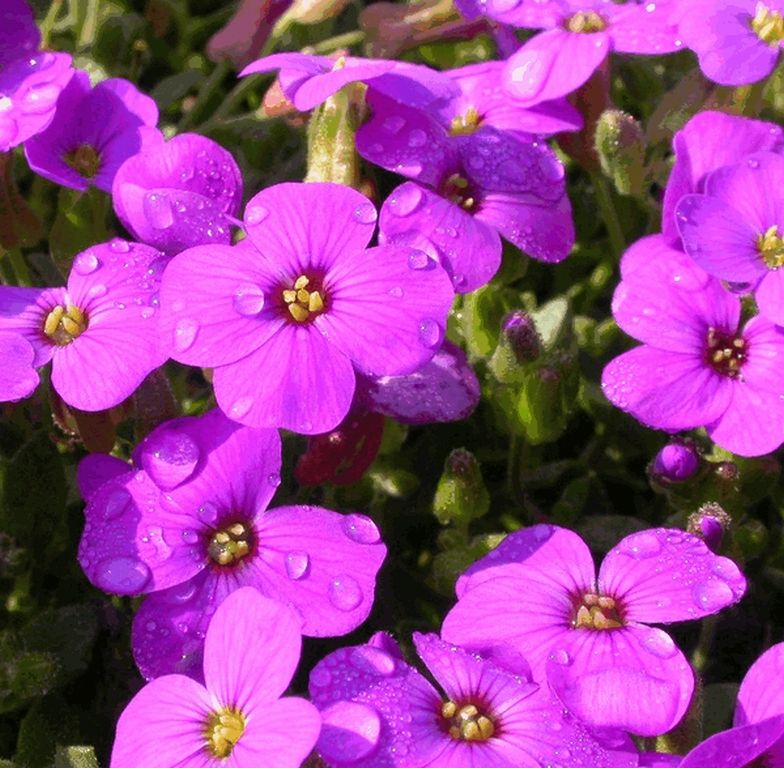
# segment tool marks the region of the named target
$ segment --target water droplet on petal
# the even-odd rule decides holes
[[[356,579],[349,575],[343,574],[333,579],[330,583],[328,589],[328,598],[333,605],[340,610],[346,612],[354,610],[362,603],[363,595],[361,588]]]
[[[191,347],[195,341],[198,331],[198,325],[195,320],[185,318],[178,321],[175,327],[175,334],[174,345],[177,350],[181,352],[185,351]]]
[[[77,255],[73,263],[73,267],[76,272],[81,275],[89,275],[96,271],[100,267],[100,262],[96,254],[92,251],[88,250]]]
[[[413,184],[408,184],[400,188],[389,200],[389,205],[392,212],[398,216],[403,217],[410,215],[419,205],[423,198],[423,194],[420,188]]]
[[[199,447],[187,434],[170,430],[160,430],[153,433],[148,437],[142,457],[143,466],[155,484],[163,490],[170,490],[176,487],[189,478],[195,470],[200,457]]]
[[[148,567],[138,559],[131,557],[116,557],[105,560],[98,564],[95,575],[95,583],[102,589],[108,592],[122,594],[138,594],[151,578],[151,573]]]
[[[36,114],[41,114],[50,110],[60,95],[60,90],[56,85],[48,83],[32,85],[23,98],[23,105],[26,112]]]
[[[112,492],[106,500],[104,507],[104,520],[112,520],[118,518],[126,511],[132,500],[130,493],[122,487]]]
[[[307,553],[301,552],[291,552],[286,555],[285,562],[286,575],[293,580],[298,580],[306,576],[309,573],[310,559]]]
[[[700,610],[710,613],[713,613],[728,605],[733,602],[734,598],[733,592],[725,582],[718,579],[712,579],[696,585],[692,589],[693,599]]]
[[[239,419],[245,416],[251,409],[253,405],[254,400],[251,396],[247,396],[238,399],[231,407],[228,415],[231,418],[235,418]]]
[[[413,129],[409,135],[408,144],[409,147],[414,148],[421,147],[425,145],[427,141],[427,134],[422,129]]]
[[[250,207],[246,210],[245,219],[248,225],[257,225],[266,219],[269,215],[269,210],[263,206],[259,205],[255,205]]]
[[[572,664],[572,659],[566,651],[562,649],[561,649],[550,652],[549,659],[560,665],[564,666],[568,666]]]
[[[161,594],[168,603],[179,604],[185,603],[192,599],[196,592],[196,585],[193,580],[190,580],[164,591]]]
[[[394,115],[384,119],[382,126],[384,130],[393,135],[399,132],[404,126],[406,122],[405,119],[398,115]]]
[[[370,646],[360,646],[352,651],[350,655],[350,661],[353,666],[363,672],[384,676],[388,676],[394,673],[396,665],[394,659],[386,652],[381,649]]]
[[[88,296],[95,298],[99,298],[105,295],[108,291],[107,286],[101,283],[99,283],[92,286],[88,291]]]
[[[656,656],[663,659],[670,658],[678,652],[677,646],[669,635],[662,630],[650,627],[643,641],[643,645],[647,651]]]
[[[420,322],[418,329],[419,339],[424,346],[430,349],[439,346],[443,338],[443,331],[441,327],[435,320],[429,319],[425,319]]]
[[[365,515],[357,514],[349,514],[342,519],[341,524],[343,530],[347,537],[356,542],[362,544],[373,544],[379,542],[381,537],[380,533],[374,521]]]
[[[270,473],[267,478],[269,485],[273,487],[277,487],[281,482],[281,478],[279,474],[275,473]]]
[[[118,238],[111,241],[110,246],[111,250],[117,253],[128,253],[131,249],[131,245],[126,241]]]
[[[209,501],[207,501],[200,506],[197,512],[199,519],[207,525],[211,525],[215,523],[218,517],[219,511],[216,505]]]
[[[181,538],[188,544],[193,544],[199,541],[199,536],[197,532],[191,529],[187,529],[182,531]]]
[[[359,222],[363,224],[371,224],[375,222],[377,218],[377,211],[371,202],[360,204],[354,211],[353,216]]]
[[[314,687],[328,687],[332,682],[332,674],[322,665],[318,665],[311,673],[309,681]]]
[[[156,229],[166,229],[172,225],[174,221],[172,206],[167,196],[156,192],[152,192],[145,195],[143,202],[143,210],[151,226]]]
[[[398,286],[395,286],[388,291],[388,295],[394,298],[403,298],[404,292],[402,288]]]
[[[642,532],[629,536],[620,543],[618,548],[620,552],[635,559],[645,559],[653,556],[659,553],[662,548],[662,542],[653,532]]]
[[[408,257],[408,264],[409,268],[417,270],[424,269],[432,264],[432,260],[430,258],[424,251],[418,250],[413,250]]]
[[[263,291],[258,285],[251,283],[244,283],[239,286],[234,293],[232,301],[233,307],[238,314],[245,316],[253,316],[258,314],[263,309],[265,301],[265,296]]]

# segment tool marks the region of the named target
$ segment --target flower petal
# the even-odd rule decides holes
[[[753,723],[758,723],[768,718],[784,715],[784,691],[780,685],[771,685],[772,680],[781,680],[784,675],[784,643],[778,643],[767,650],[755,661],[744,677],[739,690],[734,722],[735,727]]]
[[[37,368],[48,362],[52,357],[56,346],[42,334],[46,317],[53,307],[65,302],[66,292],[64,288],[37,289],[12,286],[0,286],[0,332],[6,332],[21,336],[31,345],[35,353],[33,366]]]
[[[77,470],[77,484],[82,498],[88,501],[103,484],[128,472],[132,468],[125,461],[106,454],[98,453],[92,453],[84,457],[79,463]]]
[[[779,744],[784,735],[784,715],[760,722],[716,733],[689,752],[680,764],[679,768],[711,768],[717,764],[717,756],[721,756],[721,765],[727,768],[743,768],[754,764],[760,757],[763,765],[780,768],[781,762],[772,760],[772,752]]]
[[[35,349],[23,336],[10,332],[0,331],[0,358],[3,362],[0,372],[0,401],[18,401],[30,395],[38,387],[39,377],[34,367]]]

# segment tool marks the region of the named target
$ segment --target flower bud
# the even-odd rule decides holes
[[[515,310],[506,316],[502,322],[498,345],[489,363],[491,371],[497,380],[503,383],[514,382],[519,368],[538,359],[543,351],[542,342],[533,320],[527,313],[521,310]]]
[[[446,525],[453,523],[467,525],[471,520],[481,517],[488,511],[490,502],[489,495],[482,478],[479,464],[471,452],[461,448],[452,451],[446,461],[443,474],[439,480],[434,500],[434,514],[441,524]]]
[[[696,513],[689,516],[687,524],[687,531],[703,540],[711,550],[715,552],[719,550],[724,534],[729,528],[732,522],[731,518],[721,506],[713,501],[701,506]]]
[[[694,447],[688,444],[673,442],[663,447],[657,454],[652,462],[651,473],[657,481],[667,483],[676,483],[685,481],[692,477],[699,468],[700,459]]]
[[[597,123],[595,139],[595,146],[603,171],[613,182],[618,192],[624,195],[638,195],[642,192],[645,176],[645,156],[646,144],[640,123],[630,115],[622,111],[611,109],[603,112]]]

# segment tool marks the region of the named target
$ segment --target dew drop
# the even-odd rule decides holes
[[[429,319],[425,319],[420,322],[418,329],[419,340],[427,348],[432,349],[440,345],[443,338],[443,332],[441,327],[435,320]]]
[[[263,206],[259,205],[254,205],[247,209],[245,216],[246,223],[251,226],[259,224],[269,216],[269,210]]]
[[[371,202],[360,204],[354,211],[353,214],[354,219],[363,224],[371,224],[375,222],[377,218],[377,211]]]
[[[126,241],[122,239],[117,238],[112,240],[110,244],[110,248],[113,252],[118,253],[128,253],[131,249],[131,245]]]
[[[172,225],[174,221],[172,206],[167,196],[154,192],[146,194],[143,200],[143,210],[151,226],[156,229],[166,229]]]
[[[47,112],[57,100],[60,94],[60,89],[55,85],[48,83],[31,86],[23,98],[23,104],[26,112],[36,114],[41,114]]]
[[[198,325],[195,320],[186,318],[178,321],[175,327],[175,334],[174,345],[177,350],[181,352],[185,351],[190,348],[194,344],[198,331]]]
[[[279,474],[275,473],[270,473],[267,478],[268,483],[272,487],[276,487],[281,483],[281,478]]]
[[[265,296],[262,290],[258,285],[251,283],[243,283],[238,287],[234,293],[232,301],[234,310],[239,314],[245,316],[254,316],[260,313],[264,306],[265,300]]]
[[[144,563],[134,557],[117,557],[107,559],[98,564],[95,575],[95,581],[98,586],[108,592],[122,594],[138,594],[151,578],[150,570]]]
[[[408,256],[408,264],[409,268],[416,270],[424,269],[432,264],[430,257],[423,251],[419,250],[415,250]]]
[[[703,611],[710,613],[714,613],[732,602],[734,598],[732,590],[725,582],[718,579],[712,579],[693,586],[692,593],[695,604]]]
[[[405,119],[398,115],[394,115],[385,119],[382,124],[383,129],[388,133],[393,135],[399,133],[406,123]]]
[[[374,544],[381,540],[380,533],[374,521],[365,515],[357,514],[349,514],[342,519],[341,524],[344,533],[351,540],[361,544]]]
[[[643,645],[646,650],[655,656],[664,659],[670,658],[678,652],[677,646],[669,635],[662,630],[654,628],[650,628],[643,641]]]
[[[158,430],[148,437],[142,457],[143,466],[155,484],[163,490],[172,490],[190,477],[196,469],[200,456],[199,446],[187,434],[170,430]]]
[[[206,501],[197,509],[197,515],[200,520],[207,525],[211,525],[215,523],[218,517],[219,511],[216,505],[209,501]]]
[[[104,519],[108,521],[118,518],[126,511],[132,500],[130,493],[126,490],[122,488],[114,491],[109,495],[105,503],[104,510]]]
[[[292,580],[300,580],[308,574],[310,565],[310,559],[307,553],[301,552],[291,552],[286,555],[285,562],[286,575]]]
[[[356,668],[363,672],[384,676],[388,676],[393,674],[395,670],[395,660],[386,652],[381,649],[370,646],[360,646],[352,651],[350,655],[350,663]]]
[[[187,602],[192,599],[196,592],[196,585],[193,580],[190,580],[170,588],[161,594],[168,603],[177,604],[182,604]]]
[[[409,135],[408,142],[408,146],[412,148],[416,148],[424,146],[427,141],[427,136],[424,130],[418,129],[413,129]]]
[[[562,666],[569,666],[573,661],[569,654],[563,649],[553,651],[549,656],[549,659],[558,664]]]
[[[618,548],[620,552],[633,558],[639,560],[649,558],[659,553],[662,548],[662,544],[660,540],[654,533],[648,532],[642,532],[628,537],[620,543]]]
[[[406,217],[415,211],[423,199],[423,194],[420,188],[413,184],[403,185],[389,200],[390,210],[396,215],[402,217]]]
[[[100,261],[93,251],[88,250],[78,254],[74,260],[73,267],[76,272],[81,275],[88,275],[93,273],[100,267]]]
[[[250,411],[255,400],[249,396],[238,398],[231,407],[229,413],[229,418],[242,418]]]
[[[184,542],[188,544],[193,544],[199,541],[199,536],[197,532],[191,529],[183,530],[181,536]]]
[[[328,597],[331,603],[338,609],[346,612],[351,611],[358,607],[362,602],[363,596],[361,588],[356,579],[349,575],[343,574],[333,579],[330,583],[328,589]]]
[[[332,674],[322,664],[313,669],[311,673],[309,683],[315,687],[321,687],[321,688],[329,686],[332,682]]]
[[[388,295],[394,298],[403,298],[404,292],[402,288],[398,286],[392,288],[388,291]]]

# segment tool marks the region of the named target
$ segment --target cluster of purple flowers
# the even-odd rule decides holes
[[[283,183],[254,192],[243,209],[243,177],[231,153],[205,137],[184,133],[164,141],[154,102],[127,81],[111,78],[95,85],[62,54],[37,52],[39,36],[28,6],[13,0],[0,13],[0,150],[23,144],[30,169],[59,185],[110,192],[115,212],[135,241],[117,238],[77,253],[64,287],[0,287],[0,400],[19,401],[38,387],[37,369],[51,361],[51,383],[62,400],[76,410],[104,411],[120,404],[168,360],[211,370],[216,409],[160,424],[135,447],[131,463],[99,453],[82,459],[78,481],[87,505],[78,559],[89,582],[111,595],[144,596],[131,628],[134,659],[148,683],[120,716],[112,768],[297,767],[314,751],[330,768],[491,768],[665,765],[704,766],[719,751],[770,766],[784,759],[784,697],[764,680],[782,671],[782,646],[773,647],[752,666],[740,690],[734,729],[710,738],[682,759],[639,753],[631,736],[654,737],[676,728],[693,702],[696,676],[675,641],[657,625],[708,617],[742,599],[747,583],[739,568],[696,536],[670,527],[647,530],[623,538],[596,569],[589,548],[576,533],[547,524],[519,530],[462,574],[440,634],[413,634],[417,660],[385,633],[329,654],[310,671],[309,700],[282,697],[298,666],[302,637],[335,637],[354,631],[369,615],[386,548],[372,518],[304,505],[268,507],[281,481],[281,428],[309,436],[309,461],[297,471],[334,480],[335,466],[319,464],[320,439],[359,434],[379,447],[381,414],[414,424],[463,419],[479,402],[479,383],[462,352],[444,339],[453,299],[488,284],[500,267],[504,239],[535,260],[556,264],[569,256],[575,237],[564,167],[545,139],[582,128],[582,117],[566,98],[586,83],[612,52],[654,55],[693,47],[705,72],[719,82],[751,82],[770,72],[784,36],[782,9],[776,2],[740,2],[730,24],[720,1],[619,3],[608,0],[460,0],[464,16],[486,15],[506,25],[541,30],[508,58],[439,73],[417,64],[279,53],[250,64],[242,75],[278,70],[281,90],[298,110],[311,110],[351,83],[364,82],[369,116],[356,133],[356,151],[366,160],[406,178],[379,207],[357,190],[333,182]],[[764,455],[784,443],[784,281],[784,134],[776,125],[702,112],[674,137],[676,160],[664,198],[662,232],[635,243],[624,255],[612,310],[620,328],[643,344],[615,358],[603,371],[606,398],[650,426],[672,432],[704,427],[716,445],[741,455]],[[657,459],[656,472],[673,481],[693,473],[698,458],[676,441]],[[347,453],[360,476],[374,453],[358,457],[353,443]],[[742,295],[754,297],[755,313],[743,312]]]

